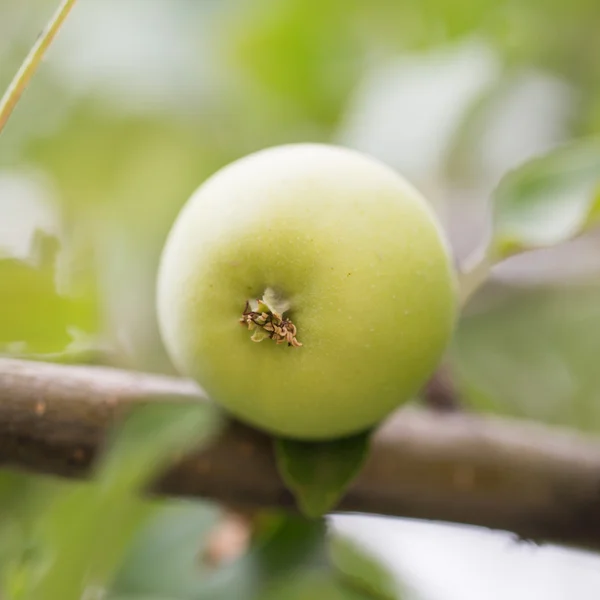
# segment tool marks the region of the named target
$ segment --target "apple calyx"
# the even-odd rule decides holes
[[[289,303],[277,299],[273,291],[268,288],[261,299],[247,301],[239,323],[247,325],[248,329],[254,332],[250,339],[255,342],[260,342],[267,338],[273,340],[278,344],[286,343],[292,347],[299,347],[303,345],[296,338],[297,329],[290,319],[283,317],[283,313],[289,309]]]

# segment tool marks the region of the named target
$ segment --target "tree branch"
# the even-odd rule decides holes
[[[533,424],[458,413],[446,414],[409,409],[397,412],[375,434],[368,462],[337,510],[462,523],[515,532],[516,536],[541,542],[553,542],[600,550],[600,441],[571,432]],[[39,472],[74,477],[84,476],[103,441],[107,428],[136,403],[172,396],[206,399],[194,383],[181,379],[95,367],[68,366],[0,358],[0,464]],[[293,499],[277,475],[269,437],[233,422],[213,445],[182,460],[156,484],[155,491],[172,495],[205,497],[238,506],[259,507],[293,507]]]

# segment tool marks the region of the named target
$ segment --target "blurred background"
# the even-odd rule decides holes
[[[335,142],[371,153],[400,171],[430,199],[446,227],[458,261],[467,257],[483,236],[490,192],[503,174],[526,159],[571,138],[600,133],[600,3],[596,0],[370,0],[80,0],[0,138],[0,353],[56,361],[104,364],[149,371],[173,373],[159,340],[154,313],[154,283],[159,253],[174,217],[194,189],[219,167],[254,150],[281,143],[305,141]],[[590,234],[565,246],[513,258],[496,268],[489,284],[468,307],[451,349],[449,363],[469,408],[600,432],[600,236]],[[509,536],[472,529],[369,517],[332,517],[333,526],[360,541],[392,569],[407,598],[442,600],[598,598],[600,561],[596,556],[561,549],[518,544]],[[0,90],[4,90],[56,5],[55,0],[0,0]],[[159,523],[211,521],[217,508],[207,505],[166,503],[143,534],[164,542]],[[151,564],[133,556],[121,579],[130,582]],[[24,545],[23,534],[4,518],[12,534],[0,546]],[[28,481],[6,477],[5,489],[31,485]]]

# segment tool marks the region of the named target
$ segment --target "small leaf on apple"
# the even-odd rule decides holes
[[[501,259],[528,250],[552,246],[572,239],[600,221],[600,139],[590,139],[571,143],[526,163],[505,176],[497,188],[494,197],[494,218],[492,248],[493,259]]]
[[[275,439],[275,450],[278,468],[285,483],[295,496],[298,505],[303,514],[310,518],[320,517],[335,507],[349,485],[360,470],[368,453],[370,435],[370,431],[353,436],[325,442],[307,442],[281,438]]]

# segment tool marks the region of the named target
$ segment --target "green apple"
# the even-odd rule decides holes
[[[412,397],[432,374],[452,334],[456,309],[456,285],[449,249],[434,215],[421,195],[392,169],[355,151],[316,143],[278,146],[252,154],[220,170],[199,188],[181,211],[169,236],[161,260],[158,281],[158,316],[163,339],[174,364],[182,373],[197,380],[207,393],[237,418],[279,435],[302,439],[328,439],[347,435],[369,428]]]

